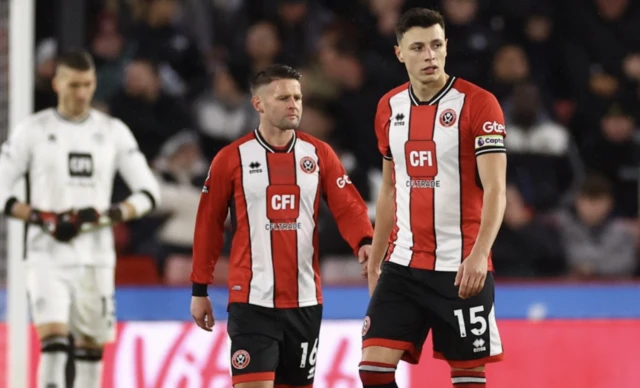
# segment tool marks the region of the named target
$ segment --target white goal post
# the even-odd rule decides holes
[[[24,263],[23,258],[23,239],[24,223],[20,221],[10,220],[7,225],[7,312],[6,317],[8,326],[7,335],[7,356],[8,387],[27,387],[29,380],[28,374],[29,368],[29,327]],[[9,135],[18,123],[33,112],[34,81],[35,65],[34,59],[35,41],[35,0],[10,0],[9,11]],[[16,193],[20,199],[24,200],[25,192],[25,185],[22,181],[16,188]]]

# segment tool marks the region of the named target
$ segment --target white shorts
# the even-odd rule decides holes
[[[50,323],[65,323],[69,325],[70,332],[75,336],[82,336],[89,337],[98,343],[107,343],[115,340],[116,327],[115,308],[115,287],[114,283],[115,271],[113,267],[78,266],[68,267],[53,266],[41,262],[26,266],[26,273],[27,290],[31,316],[35,326]]]

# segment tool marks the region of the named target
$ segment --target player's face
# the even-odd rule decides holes
[[[398,46],[395,46],[395,51],[399,61],[405,64],[410,77],[414,82],[429,83],[439,80],[444,74],[444,70],[447,52],[447,42],[445,38],[444,31],[440,25],[437,24],[427,28],[415,27],[408,30],[403,36]]]
[[[96,87],[96,76],[94,70],[82,71],[69,68],[61,65],[57,70],[53,82],[53,86],[58,96],[59,104],[66,113],[74,116],[86,113],[90,106]]]
[[[292,79],[283,79],[274,81],[260,89],[254,99],[254,105],[256,108],[271,125],[282,130],[295,129],[299,126],[303,109],[302,104],[302,96],[300,82]]]

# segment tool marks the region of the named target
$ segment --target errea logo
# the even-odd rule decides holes
[[[404,120],[405,116],[403,113],[399,113],[393,118],[395,119],[394,126],[400,126],[405,125],[405,124]]]
[[[261,173],[262,172],[261,165],[259,162],[255,161],[249,164],[250,170],[249,169],[249,174]]]

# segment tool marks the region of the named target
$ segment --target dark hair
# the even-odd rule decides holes
[[[286,79],[301,80],[301,74],[296,70],[290,66],[278,64],[274,64],[268,66],[256,74],[251,81],[250,87],[253,94],[260,87],[271,83],[274,81],[282,79]]]
[[[396,38],[399,43],[403,36],[411,28],[416,27],[427,28],[437,24],[441,26],[444,31],[445,25],[443,16],[437,11],[426,8],[412,8],[401,15],[396,25],[395,30]]]
[[[585,179],[581,185],[579,191],[580,196],[592,199],[599,199],[612,196],[612,187],[610,182],[605,176],[596,173],[592,173],[587,175]]]
[[[92,57],[87,51],[83,50],[71,50],[64,53],[58,57],[57,62],[57,66],[64,66],[74,70],[87,71],[95,68],[94,62]]]

